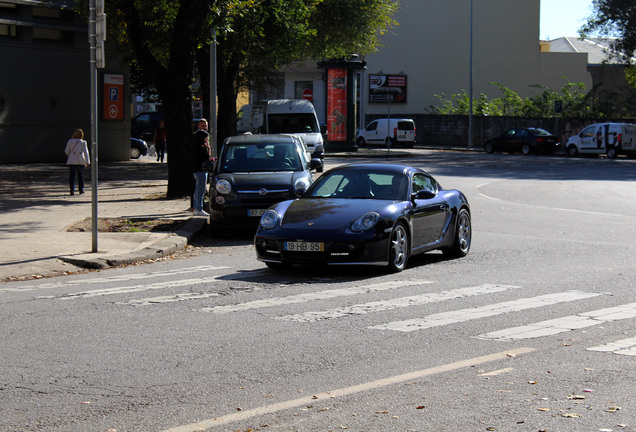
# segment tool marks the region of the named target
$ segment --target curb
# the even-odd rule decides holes
[[[167,234],[164,238],[155,243],[151,246],[132,252],[126,254],[109,256],[90,256],[89,254],[66,256],[58,258],[61,260],[79,267],[90,269],[102,269],[124,265],[128,265],[143,261],[165,257],[185,248],[191,240],[207,227],[207,219],[201,218],[191,218],[183,227],[174,233]]]

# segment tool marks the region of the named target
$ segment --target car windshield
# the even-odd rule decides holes
[[[268,114],[268,121],[269,133],[316,133],[320,131],[318,124],[314,115],[310,113],[302,113],[298,114]]]
[[[219,162],[219,172],[238,172],[271,171],[296,171],[304,169],[295,145],[291,142],[283,143],[278,142],[276,143],[244,143],[230,144],[225,147]]]
[[[322,176],[317,180],[307,192],[306,197],[331,198],[379,199],[384,200],[398,200],[402,201],[407,199],[408,189],[408,177],[401,173],[393,173],[352,170],[338,170]]]

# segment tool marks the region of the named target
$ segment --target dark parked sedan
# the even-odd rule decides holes
[[[323,174],[300,199],[281,202],[271,208],[262,216],[255,238],[256,258],[271,268],[280,269],[295,264],[321,265],[326,264],[358,264],[387,266],[390,271],[399,272],[405,268],[410,256],[438,249],[450,257],[463,257],[468,253],[471,242],[471,215],[468,200],[459,190],[444,190],[433,177],[420,169],[402,165],[384,164],[354,164],[337,167]]]
[[[148,146],[146,142],[140,139],[130,137],[130,159],[138,159],[142,155],[148,155]]]
[[[323,165],[319,159],[310,159],[303,144],[297,136],[281,134],[274,135],[244,135],[227,138],[211,171],[209,196],[210,210],[210,224],[212,231],[220,231],[222,227],[255,229],[261,216],[272,205],[281,201],[296,198],[302,195],[313,182],[312,170],[321,169]]]
[[[525,155],[532,153],[537,153],[552,154],[557,150],[559,143],[558,138],[546,130],[538,128],[516,128],[510,130],[499,136],[487,140],[484,144],[484,148],[487,153],[492,153],[495,151],[520,152]]]

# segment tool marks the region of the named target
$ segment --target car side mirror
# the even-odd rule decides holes
[[[321,168],[323,168],[323,163],[321,159],[317,158],[312,158],[310,162],[310,169],[313,170],[317,170]]]
[[[426,200],[431,199],[436,197],[436,193],[426,190],[421,190],[411,196],[413,201],[417,199],[421,200]]]

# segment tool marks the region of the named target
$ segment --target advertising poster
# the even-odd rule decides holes
[[[328,69],[327,105],[327,112],[328,134],[330,141],[346,141],[347,137],[346,123],[347,115],[347,69]]]
[[[124,120],[124,75],[118,74],[104,74],[103,116],[105,120]]]
[[[407,100],[407,75],[379,75],[369,75],[369,103],[394,103],[405,104]]]

